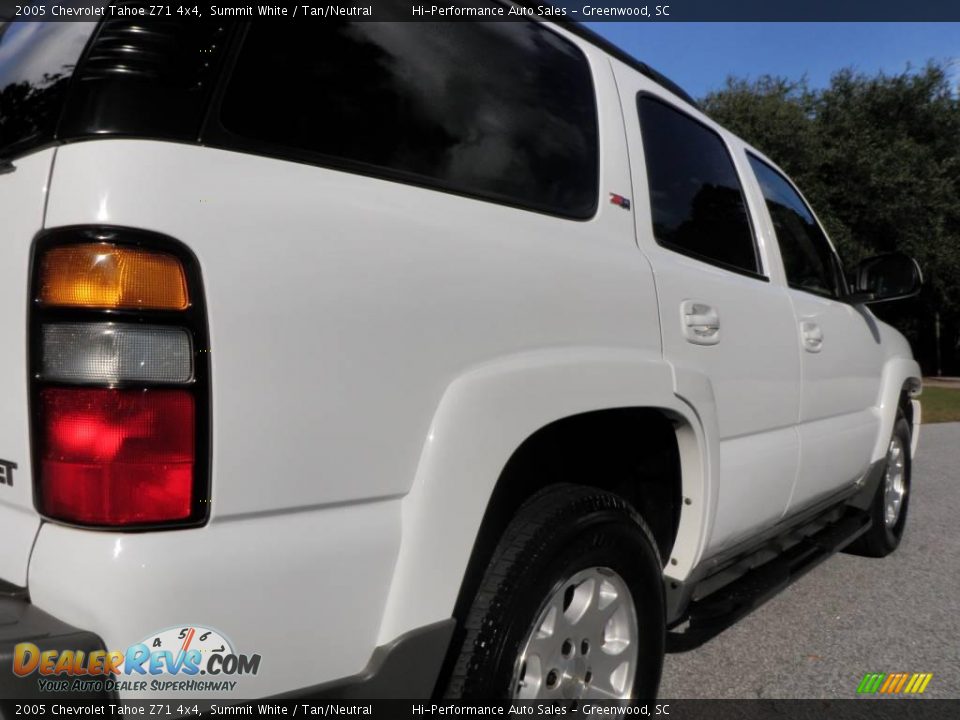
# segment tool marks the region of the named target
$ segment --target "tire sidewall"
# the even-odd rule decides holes
[[[876,497],[874,522],[879,522],[885,531],[885,540],[888,547],[891,551],[898,547],[904,533],[912,490],[912,474],[911,441],[910,430],[905,418],[899,415],[894,427],[893,435],[899,438],[903,449],[905,493],[897,522],[891,527],[887,527],[885,521],[885,499],[886,465],[884,469],[884,474]]]
[[[512,697],[511,681],[522,646],[547,601],[576,573],[591,567],[604,567],[615,571],[629,588],[636,612],[638,632],[638,659],[633,690],[634,697],[654,698],[659,683],[664,647],[664,603],[660,561],[641,529],[625,512],[603,510],[590,513],[557,527],[536,553],[515,569],[514,586],[504,601],[503,615],[508,620],[497,647],[492,655],[497,669],[486,689],[488,696]]]

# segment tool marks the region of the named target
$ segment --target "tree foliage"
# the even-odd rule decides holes
[[[753,81],[729,78],[724,89],[708,95],[701,103],[709,114],[779,164],[804,192],[848,267],[867,256],[896,250],[911,254],[921,263],[927,281],[923,295],[916,301],[877,307],[878,313],[907,332],[928,372],[936,368],[933,328],[933,314],[939,311],[943,326],[943,371],[960,373],[960,115],[960,100],[951,88],[946,66],[932,63],[920,70],[894,75],[869,76],[846,69],[834,75],[828,88],[813,90],[804,78],[798,81],[766,76]]]

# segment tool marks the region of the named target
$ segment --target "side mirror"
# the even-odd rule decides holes
[[[920,291],[923,280],[919,264],[912,258],[902,253],[892,253],[869,258],[858,264],[853,272],[852,292],[847,298],[848,302],[870,304],[908,298],[917,295]]]

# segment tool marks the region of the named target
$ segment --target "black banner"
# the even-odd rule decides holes
[[[106,718],[253,717],[313,718],[372,717],[388,720],[424,720],[428,718],[659,718],[663,720],[765,720],[769,718],[796,720],[884,720],[888,719],[935,720],[960,717],[960,700],[891,699],[813,700],[660,700],[648,702],[614,702],[588,701],[557,703],[526,701],[478,703],[443,701],[382,700],[370,701],[275,701],[193,701],[189,700],[109,701],[32,700],[20,702],[13,700],[0,701],[0,715],[4,718],[101,717]]]
[[[260,4],[249,4],[228,0],[223,2],[141,3],[109,3],[105,0],[19,0],[0,0],[0,20],[16,19],[47,22],[86,21],[134,16],[159,19],[166,17],[295,20],[303,22],[343,19],[362,21],[396,20],[442,22],[465,20],[510,21],[526,17],[585,22],[790,22],[811,21],[828,22],[851,21],[960,21],[960,3],[955,0],[807,0],[803,2],[773,2],[769,0],[596,0],[555,0],[551,2],[523,1],[503,4],[474,0],[403,0],[399,17],[395,0],[353,0],[302,2],[277,1]]]

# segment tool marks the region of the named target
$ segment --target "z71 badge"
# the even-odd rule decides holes
[[[18,467],[16,463],[2,459],[0,459],[0,485],[6,485],[13,486],[13,471]]]

